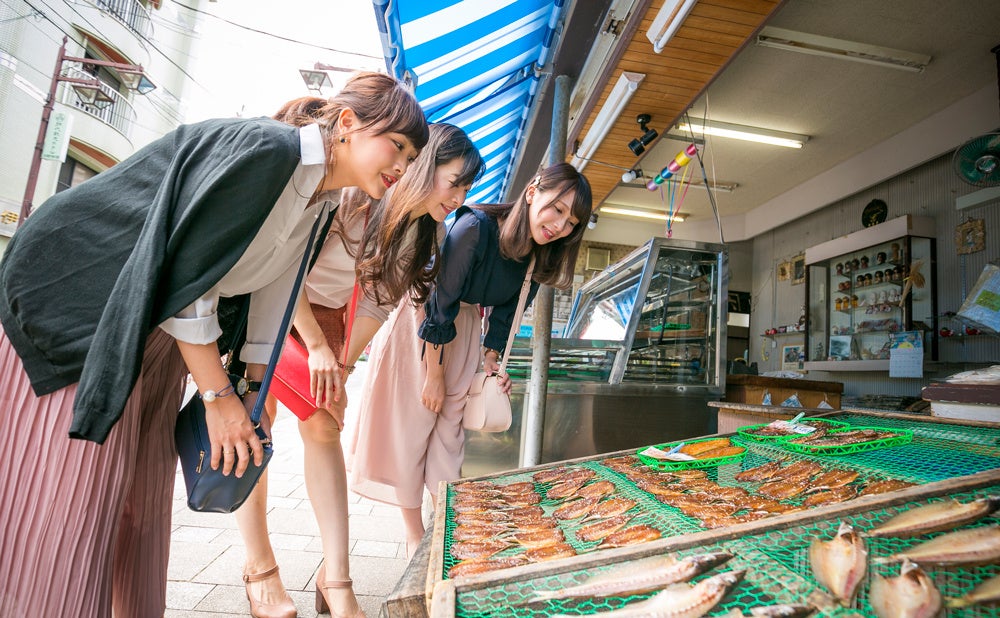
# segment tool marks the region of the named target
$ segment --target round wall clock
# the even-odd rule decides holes
[[[870,227],[885,222],[887,218],[888,208],[886,202],[880,199],[874,199],[867,204],[862,213],[862,223],[864,227]]]

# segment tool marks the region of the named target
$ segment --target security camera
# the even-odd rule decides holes
[[[650,114],[641,114],[637,116],[636,120],[644,134],[630,141],[628,147],[637,157],[645,151],[645,147],[658,137],[658,132],[654,129],[648,128],[647,125],[651,119]]]
[[[595,229],[596,227],[597,222],[598,218],[598,214],[593,212],[589,220],[586,228],[591,229]]]

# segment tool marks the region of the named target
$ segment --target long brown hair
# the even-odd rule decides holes
[[[437,168],[459,158],[464,164],[453,184],[461,186],[474,184],[485,168],[485,164],[479,152],[464,131],[450,124],[431,124],[429,142],[401,179],[390,189],[382,200],[349,210],[351,217],[363,216],[367,210],[369,219],[358,253],[357,264],[359,282],[373,300],[379,303],[395,302],[406,293],[415,305],[424,304],[440,265],[437,237],[438,224],[428,213],[412,220],[411,213],[426,200],[434,189],[434,178]],[[404,242],[411,226],[416,226],[416,234],[412,247],[412,254],[408,254],[410,246]],[[351,199],[362,199],[358,191],[352,191]]]
[[[522,192],[514,204],[484,204],[476,207],[497,219],[500,228],[499,241],[501,255],[508,259],[521,260],[533,253],[536,258],[532,280],[564,290],[571,285],[581,241],[592,211],[592,196],[589,181],[570,164],[562,162],[542,169]],[[532,238],[529,217],[530,206],[526,198],[528,190],[533,185],[536,191],[558,191],[555,200],[571,191],[576,192],[570,209],[579,222],[567,236],[543,245],[536,244]]]
[[[393,132],[406,136],[419,151],[428,141],[428,128],[422,109],[404,84],[388,75],[372,72],[360,72],[351,76],[340,91],[328,99],[316,97],[304,97],[287,102],[272,118],[299,127],[314,123],[319,125],[326,138],[329,160],[334,161],[333,150],[339,136],[337,121],[342,110],[351,109],[361,124],[355,131],[370,130],[376,135]]]

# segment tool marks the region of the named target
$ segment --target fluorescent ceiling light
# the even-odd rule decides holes
[[[676,129],[682,133],[693,133],[755,142],[792,148],[802,148],[804,142],[809,141],[809,136],[785,132],[714,121],[710,121],[703,123],[699,121],[683,122],[677,125]]]
[[[761,46],[864,63],[914,72],[922,72],[932,58],[931,56],[900,50],[778,28],[768,26],[762,29],[757,38],[757,44]]]
[[[666,213],[662,213],[650,211],[621,208],[608,206],[604,206],[599,209],[599,214],[607,214],[663,221],[665,222],[668,218]],[[675,213],[671,219],[675,222],[683,222],[688,215],[685,213]]]
[[[623,72],[615,84],[589,130],[578,147],[571,163],[578,171],[582,171],[591,157],[612,127],[645,76],[645,74],[629,72]]]
[[[653,45],[654,52],[659,54],[675,34],[695,5],[698,0],[667,0],[657,13],[646,35]]]

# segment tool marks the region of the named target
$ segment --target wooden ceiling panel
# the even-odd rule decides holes
[[[601,204],[620,181],[621,169],[636,166],[640,160],[627,149],[627,143],[641,133],[634,118],[641,113],[649,113],[654,119],[649,125],[662,135],[720,72],[780,5],[782,0],[702,0],[697,3],[683,24],[661,54],[655,54],[646,34],[657,12],[664,4],[664,0],[653,0],[623,53],[611,78],[607,81],[580,134],[585,135],[622,71],[642,72],[646,77],[595,153],[586,171],[597,204]]]

